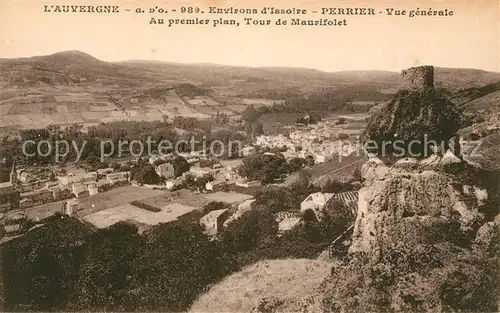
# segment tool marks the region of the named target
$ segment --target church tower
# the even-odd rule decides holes
[[[12,167],[10,175],[10,181],[13,186],[16,187],[18,184],[17,172],[16,167],[15,161],[13,161]]]

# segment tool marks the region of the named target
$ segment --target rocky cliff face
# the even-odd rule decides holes
[[[310,312],[423,312],[498,311],[500,303],[498,262],[500,254],[500,216],[494,218],[482,212],[490,197],[484,187],[465,183],[458,175],[450,174],[447,169],[461,166],[464,162],[448,151],[443,157],[435,155],[423,160],[401,159],[389,167],[376,157],[372,157],[361,167],[364,185],[359,194],[358,213],[349,254],[338,262],[332,263],[331,273],[322,284],[307,296],[296,298],[265,298],[254,308],[253,313]]]
[[[350,252],[367,252],[376,257],[397,243],[422,244],[435,244],[441,242],[454,242],[458,244],[466,238],[473,236],[484,221],[484,215],[478,211],[484,200],[482,193],[486,192],[477,187],[478,192],[469,192],[473,186],[464,187],[450,175],[432,169],[453,162],[460,162],[459,159],[452,160],[448,152],[447,157],[440,158],[432,157],[421,162],[409,159],[404,159],[389,167],[385,165],[377,158],[373,158],[364,164],[362,170],[362,175],[365,180],[365,185],[359,193],[358,213],[353,235],[353,243],[350,248]]]

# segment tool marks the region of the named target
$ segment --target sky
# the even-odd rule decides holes
[[[304,67],[328,71],[373,69],[398,71],[405,68],[424,64],[449,67],[476,68],[500,72],[500,0],[431,0],[417,1],[301,0],[297,1],[269,0],[238,1],[218,0],[153,1],[93,0],[60,0],[55,3],[37,0],[1,0],[0,13],[0,56],[4,58],[25,57],[50,54],[67,50],[80,50],[104,61],[116,61],[136,59],[189,63],[212,63],[245,66],[281,66]],[[304,16],[183,14],[179,12],[182,6],[194,6],[206,12],[211,5],[220,8],[258,8],[266,7],[285,8],[303,8],[309,11],[330,8],[362,7],[375,9],[376,16],[346,16],[314,14],[310,13]],[[244,26],[244,17],[272,20],[273,25],[277,18],[332,19],[347,20],[347,26]],[[119,5],[120,13],[115,14],[43,12],[46,4],[87,5]],[[212,20],[222,18],[240,20],[240,26],[221,25],[216,27],[212,25],[149,25],[151,17],[168,19],[207,18]],[[404,10],[427,9],[452,9],[455,15],[446,17],[430,17],[388,16],[378,12],[385,12],[386,7]],[[176,13],[161,14],[133,13],[136,8],[147,10],[153,6],[160,6],[168,10],[177,9]]]

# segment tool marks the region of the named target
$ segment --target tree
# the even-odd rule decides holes
[[[352,180],[356,182],[362,182],[363,178],[362,180],[361,171],[359,167],[357,168],[356,168],[352,176]]]
[[[325,193],[339,193],[343,192],[356,190],[357,188],[356,186],[350,183],[342,183],[336,180],[328,180],[326,184],[322,187],[322,192]]]
[[[230,224],[225,228],[221,238],[223,246],[230,252],[235,253],[247,252],[255,249],[267,247],[275,240],[278,229],[278,225],[271,211],[255,209],[245,213],[238,219]]]
[[[211,174],[204,174],[203,176],[199,178],[195,181],[195,185],[200,189],[198,190],[202,190],[206,189],[206,185],[209,181],[210,182],[214,181],[214,176]]]
[[[217,201],[213,201],[203,206],[202,213],[203,216],[207,214],[212,211],[226,209],[230,209],[231,207],[230,205],[224,202]]]
[[[253,154],[243,159],[242,165],[240,166],[239,171],[240,175],[244,176],[251,180],[260,180],[264,184],[270,183],[276,180],[281,178],[289,172],[289,168],[288,164],[282,155],[271,155],[260,153],[256,153],[258,154]]]
[[[137,273],[134,277],[134,286],[140,287],[136,295],[132,294],[134,300],[138,300],[142,305],[138,309],[142,311],[158,311],[156,310],[175,312],[186,311],[192,303],[209,285],[214,283],[238,268],[233,259],[203,232],[203,228],[197,223],[186,223],[178,221],[157,226],[146,234],[147,240],[146,252],[139,257],[136,264]]]
[[[160,182],[161,180],[160,176],[157,174],[154,168],[151,164],[147,163],[143,163],[141,162],[135,167],[131,170],[131,179],[136,181],[140,184],[156,184]]]
[[[290,168],[290,172],[295,172],[302,168],[305,164],[305,159],[297,157],[295,157],[289,161]]]
[[[113,162],[111,165],[111,166],[115,172],[116,172],[120,171],[121,167],[121,166],[122,165],[117,162]]]
[[[64,310],[77,284],[79,268],[84,258],[87,241],[92,230],[76,219],[60,215],[56,215],[46,222],[44,227],[37,228],[20,238],[11,241],[4,245],[2,253],[3,268],[2,272],[5,298],[5,311],[23,311],[30,310],[39,311]]]
[[[323,209],[324,214],[324,221],[330,228],[325,230],[327,233],[333,236],[333,234],[339,235],[351,225],[354,223],[356,216],[354,216],[350,208],[349,208],[341,201],[333,197],[326,203]]]
[[[304,216],[303,217],[304,221],[303,230],[303,234],[304,238],[311,242],[320,242],[324,239],[322,235],[320,224],[313,210],[309,209],[304,212]]]
[[[276,187],[270,187],[263,189],[259,190],[255,195],[256,200],[253,205],[257,207],[260,207],[265,209],[272,213],[277,213],[283,211],[297,211],[300,207],[300,202],[298,203],[294,201],[294,197],[291,192],[288,188]]]
[[[77,310],[131,310],[129,298],[128,291],[134,288],[132,277],[135,276],[135,268],[138,257],[144,253],[145,239],[137,233],[138,229],[133,225],[122,223],[118,223],[107,229],[100,230],[92,235],[89,241],[89,246],[85,258],[84,264],[81,266],[79,275],[80,279],[77,284],[71,306]]]
[[[312,155],[308,155],[307,157],[306,155],[305,161],[307,166],[311,166],[315,165],[315,160],[313,156]]]
[[[190,169],[190,165],[185,158],[181,156],[177,156],[173,161],[172,164],[174,168],[174,173],[175,177],[179,177],[180,176],[185,172],[189,171]]]
[[[201,159],[199,163],[199,166],[202,167],[208,167],[210,168],[214,166],[217,162],[215,160],[211,159]]]

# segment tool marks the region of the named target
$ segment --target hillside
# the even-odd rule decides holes
[[[354,71],[324,72],[312,69],[284,67],[243,67],[212,64],[186,64],[152,61],[128,61],[112,63],[99,60],[81,51],[66,51],[50,55],[13,59],[1,59],[0,86],[0,132],[11,133],[19,128],[45,127],[52,124],[67,125],[78,123],[86,127],[103,122],[126,120],[150,121],[179,115],[200,118],[209,118],[221,113],[237,117],[250,105],[260,106],[290,100],[292,106],[297,104],[308,111],[319,105],[320,109],[331,109],[346,101],[380,101],[399,88],[402,83],[399,73],[387,71]],[[500,81],[500,73],[471,69],[436,68],[436,78],[442,87],[452,90],[482,86]]]
[[[262,298],[271,296],[279,298],[299,298],[305,296],[320,284],[329,273],[333,263],[314,260],[298,259],[290,260],[276,260],[262,261],[249,266],[238,272],[227,277],[217,284],[212,287],[208,292],[200,297],[192,306],[190,312],[249,312],[256,306]]]

